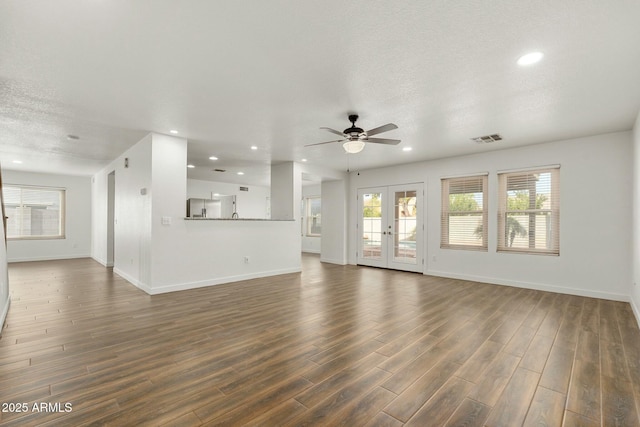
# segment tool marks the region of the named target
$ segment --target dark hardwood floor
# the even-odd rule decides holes
[[[370,268],[321,264],[317,256],[303,256],[303,273],[286,275],[154,296],[149,296],[90,259],[10,264],[11,307],[0,341],[0,425],[103,425],[126,426],[158,425],[347,426],[535,426],[638,426],[640,402],[640,333],[629,304]]]

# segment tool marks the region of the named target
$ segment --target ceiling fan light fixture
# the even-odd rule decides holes
[[[360,140],[347,140],[343,145],[344,150],[348,153],[353,154],[358,153],[362,151],[365,145],[365,142]]]

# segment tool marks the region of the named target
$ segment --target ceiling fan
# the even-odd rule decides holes
[[[355,114],[352,114],[347,117],[353,125],[342,132],[326,127],[319,128],[324,129],[330,132],[341,136],[343,139],[305,145],[306,146],[311,146],[339,142],[344,142],[343,147],[347,153],[355,154],[363,150],[366,143],[375,143],[391,145],[398,145],[401,141],[396,139],[374,138],[369,137],[398,128],[398,126],[392,123],[377,127],[367,131],[355,126],[355,123],[359,116]]]

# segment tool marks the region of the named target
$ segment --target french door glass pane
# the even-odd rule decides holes
[[[382,217],[382,193],[376,192],[363,195],[363,202],[362,221],[363,229],[361,234],[363,253],[363,258],[376,259],[382,259],[382,227],[381,223]]]
[[[394,228],[393,232],[394,240],[393,247],[394,261],[411,264],[416,264],[417,260],[416,253],[417,204],[417,197],[415,189],[414,191],[398,191],[394,193]]]

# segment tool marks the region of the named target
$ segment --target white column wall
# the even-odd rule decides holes
[[[181,280],[180,275],[184,261],[182,257],[188,253],[189,242],[183,242],[184,230],[182,226],[186,215],[187,183],[187,140],[169,136],[153,134],[152,151],[152,198],[153,202],[151,220],[152,273],[151,288],[153,289],[176,280]],[[177,271],[176,279],[171,279]]]
[[[322,222],[321,261],[331,263],[343,265],[347,263],[347,208],[348,202],[347,197],[349,192],[348,181],[347,179],[322,182]]]
[[[121,156],[115,163],[115,215],[114,238],[114,271],[135,285],[147,291],[150,289],[151,274],[152,186],[152,135],[150,134]],[[124,158],[128,158],[129,168],[124,168]]]
[[[283,220],[298,220],[299,212],[299,201],[301,197],[301,173],[294,162],[288,162],[271,166],[271,218]]]

